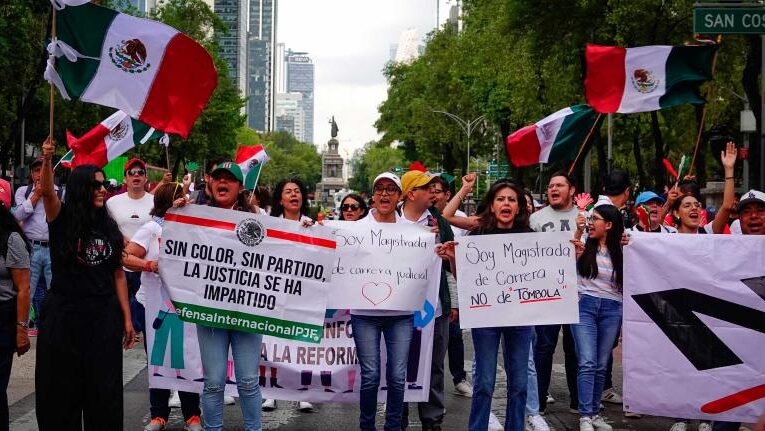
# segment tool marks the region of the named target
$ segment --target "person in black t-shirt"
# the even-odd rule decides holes
[[[52,268],[52,284],[44,303],[37,345],[35,385],[37,422],[40,430],[83,430],[123,430],[122,348],[132,348],[135,334],[128,305],[126,278],[121,266],[123,238],[117,225],[105,209],[105,179],[103,171],[95,165],[81,165],[73,170],[67,183],[67,200],[63,205],[54,191],[51,158],[55,148],[50,138],[43,144],[42,196],[49,228]]]

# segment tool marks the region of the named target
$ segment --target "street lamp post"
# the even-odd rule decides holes
[[[458,116],[454,114],[444,111],[436,110],[432,110],[432,112],[442,114],[447,116],[453,120],[459,125],[462,130],[466,135],[467,141],[467,155],[465,175],[469,173],[470,151],[470,137],[476,126],[480,122],[485,119],[485,115],[482,115],[471,120],[465,120]]]

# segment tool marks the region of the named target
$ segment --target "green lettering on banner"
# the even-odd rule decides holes
[[[281,338],[312,343],[320,343],[324,325],[314,325],[291,321],[254,315],[237,311],[221,309],[173,301],[178,317],[183,321],[200,324],[207,326],[253,333],[257,333]]]

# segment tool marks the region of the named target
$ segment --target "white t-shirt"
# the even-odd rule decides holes
[[[146,252],[144,259],[150,261],[154,261],[158,260],[160,247],[162,228],[156,221],[152,220],[140,227],[130,241],[142,247]],[[141,272],[141,285],[136,295],[136,300],[143,305],[145,305],[145,289],[161,289],[162,283],[159,274],[146,271]],[[165,294],[163,289],[161,294]]]
[[[453,225],[451,225],[452,230],[455,238],[465,236],[469,233],[469,231],[464,229],[459,228]],[[463,217],[467,218],[467,214],[459,209],[455,211],[455,216]]]
[[[576,230],[576,219],[579,213],[579,209],[574,206],[566,210],[556,210],[549,206],[544,208],[531,214],[529,221],[530,228],[536,232],[560,232],[569,231],[573,235]]]
[[[377,310],[351,310],[351,314],[369,316],[401,316],[414,314],[410,311]],[[372,208],[366,217],[357,221],[356,223],[360,223],[372,225],[385,224],[389,224],[378,222],[373,215],[378,211],[374,208]],[[404,223],[403,218],[397,211],[394,211],[396,223]]]
[[[123,193],[107,200],[106,205],[108,211],[112,218],[116,221],[123,236],[127,238],[132,238],[140,227],[151,220],[150,212],[154,204],[154,196],[146,192],[143,197],[139,199],[133,199],[129,197],[128,193]]]

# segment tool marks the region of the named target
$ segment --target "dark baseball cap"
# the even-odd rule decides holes
[[[630,180],[629,175],[626,171],[619,169],[613,169],[606,177],[604,183],[604,191],[606,195],[611,196],[619,195],[632,185]]]

